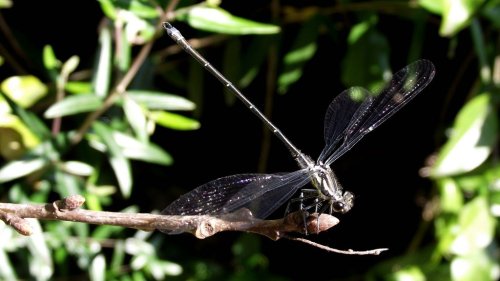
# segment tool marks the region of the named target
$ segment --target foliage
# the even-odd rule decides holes
[[[172,166],[173,158],[165,149],[169,143],[154,143],[154,136],[163,130],[191,131],[200,128],[199,116],[202,105],[203,80],[200,65],[190,63],[188,73],[169,57],[173,52],[160,24],[166,20],[198,32],[196,36],[206,36],[209,45],[224,45],[223,72],[240,87],[247,87],[264,72],[275,78],[268,81],[269,94],[286,94],[301,82],[311,60],[317,59],[319,48],[325,37],[346,49],[335,50],[341,59],[342,72],[338,77],[345,86],[357,85],[375,89],[391,71],[392,43],[380,29],[382,19],[390,14],[413,28],[408,49],[402,56],[411,61],[421,57],[428,46],[424,43],[428,33],[438,34],[449,46],[449,59],[459,56],[460,40],[473,40],[473,54],[479,65],[468,87],[469,98],[462,106],[449,130],[447,141],[440,141],[432,164],[423,170],[434,185],[433,193],[424,205],[422,227],[431,240],[424,242],[418,234],[408,252],[374,265],[363,278],[368,280],[498,280],[500,271],[498,257],[499,171],[497,160],[498,116],[497,109],[500,80],[499,48],[500,4],[499,0],[335,1],[327,5],[313,1],[301,6],[288,1],[266,7],[266,15],[257,20],[236,16],[223,2],[211,1],[196,3],[186,1],[100,0],[98,5],[104,16],[99,26],[94,65],[89,68],[82,65],[77,55],[64,59],[49,45],[35,53],[43,64],[35,71],[20,71],[7,66],[19,64],[8,51],[1,51],[0,64],[3,69],[0,86],[0,193],[4,202],[43,202],[73,194],[83,194],[87,200],[86,207],[93,210],[113,208],[128,212],[139,212],[136,206],[122,207],[123,202],[128,205],[137,186],[132,167],[139,161],[152,165]],[[9,243],[0,243],[0,279],[5,280],[29,279],[46,280],[83,274],[92,280],[163,280],[167,276],[197,280],[222,279],[285,279],[269,273],[269,259],[260,252],[260,240],[243,234],[234,244],[232,270],[198,257],[186,261],[167,259],[158,250],[166,237],[140,231],[133,232],[109,226],[96,227],[80,224],[32,221],[36,234],[23,238],[4,225],[0,225],[0,237]],[[178,93],[168,93],[154,83],[152,77],[187,92],[188,99]],[[292,27],[296,33],[291,41],[283,35]],[[5,0],[0,7],[7,10],[17,5]],[[265,59],[275,62],[274,67],[265,67]],[[10,37],[9,44],[17,46],[16,37]],[[29,52],[26,42],[18,52]],[[461,67],[469,68],[470,61],[464,60]],[[336,22],[340,15],[348,19],[340,23]]]

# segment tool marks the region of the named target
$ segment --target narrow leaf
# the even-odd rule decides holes
[[[0,170],[0,183],[6,182],[15,179],[28,175],[43,168],[49,163],[47,159],[41,158],[36,158],[32,159],[28,159],[18,160],[12,161],[3,166]]]
[[[191,8],[179,11],[175,16],[179,20],[188,22],[193,27],[202,30],[219,33],[228,34],[235,34],[239,35],[248,34],[275,34],[280,32],[279,26],[257,22],[235,16],[220,8],[216,7],[212,7],[201,5]]]
[[[99,52],[97,58],[97,63],[93,78],[93,85],[94,91],[98,97],[104,97],[107,95],[110,83],[111,69],[111,51],[112,45],[111,32],[109,27],[104,26],[100,32],[99,41]]]
[[[199,122],[193,119],[180,115],[164,111],[156,111],[151,113],[151,117],[156,123],[160,125],[171,129],[180,130],[197,130],[200,126]]]
[[[187,111],[195,109],[195,104],[189,100],[183,97],[171,94],[159,92],[140,90],[129,90],[127,92],[130,98],[143,105],[149,109],[177,110],[183,110]]]
[[[123,109],[129,123],[136,135],[141,141],[146,142],[148,139],[148,135],[146,129],[147,129],[146,122],[146,117],[140,105],[132,99],[128,98],[125,98],[124,101]]]
[[[77,114],[79,113],[93,111],[97,109],[102,106],[102,100],[97,96],[90,94],[85,95],[67,96],[62,100],[50,106],[44,114],[44,118],[53,118]]]
[[[129,161],[126,159],[117,143],[115,141],[113,137],[113,131],[105,125],[99,122],[95,122],[93,125],[93,128],[98,136],[99,136],[105,145],[107,149],[109,156],[109,160],[117,178],[122,195],[127,198],[130,196],[132,184],[132,176]]]

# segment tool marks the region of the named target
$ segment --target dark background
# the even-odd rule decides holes
[[[313,277],[321,280],[360,275],[373,265],[404,253],[421,223],[421,199],[427,198],[432,189],[431,181],[420,176],[419,171],[425,164],[426,159],[434,153],[445,140],[444,131],[467,95],[459,85],[469,85],[467,73],[457,82],[457,64],[470,57],[469,33],[458,36],[460,49],[456,49],[453,57],[449,58],[449,40],[437,35],[439,21],[430,17],[422,57],[431,60],[435,65],[437,72],[433,82],[414,100],[392,118],[364,139],[332,166],[344,187],[356,195],[354,208],[347,214],[340,216],[341,223],[328,232],[308,237],[313,240],[335,248],[362,250],[385,247],[390,249],[380,256],[352,256],[331,254],[304,244],[285,240],[276,242],[261,238],[262,251],[269,259],[270,272],[296,281]],[[256,172],[262,136],[262,123],[238,102],[229,108],[224,102],[224,91],[217,81],[207,74],[205,78],[203,108],[199,121],[202,126],[198,131],[178,132],[159,128],[152,140],[173,155],[175,162],[171,167],[156,166],[145,163],[134,163],[134,196],[123,204],[137,204],[143,212],[161,210],[180,194],[208,181],[231,174]],[[346,87],[340,83],[341,61],[347,47],[326,36],[321,36],[316,56],[305,66],[303,77],[284,95],[275,95],[272,120],[299,149],[316,159],[323,146],[323,118],[329,102]],[[15,32],[15,36],[35,53],[40,52],[45,44],[52,45],[58,57],[64,60],[75,54],[81,57],[81,67],[91,67],[97,42],[97,26],[103,16],[97,1],[16,1],[14,7],[3,11],[4,19]],[[241,234],[224,233],[205,240],[198,240],[188,235],[167,236],[161,249],[174,263],[190,257],[211,259],[231,268],[231,245]],[[412,32],[412,25],[404,18],[389,14],[380,14],[377,28],[389,39],[391,64],[394,71],[405,66]],[[269,15],[258,13],[266,8],[264,1],[223,1],[222,7],[235,15],[261,21],[268,21]],[[267,172],[285,172],[297,169],[296,164],[284,146],[273,135]],[[258,107],[262,108],[265,89],[265,76],[261,74],[244,92]],[[203,51],[216,67],[220,65],[222,47],[213,47]],[[299,26],[292,24],[283,27],[284,42],[292,42]],[[40,62],[29,60],[25,63],[35,75],[44,75]],[[179,23],[178,27],[187,37],[192,34],[188,26]],[[159,45],[171,45],[171,40],[166,35],[157,40]],[[183,96],[185,90],[172,88],[170,91]],[[176,59],[190,59],[186,54],[179,54]],[[456,92],[450,93],[450,85],[455,85]],[[339,30],[339,37],[348,35]]]

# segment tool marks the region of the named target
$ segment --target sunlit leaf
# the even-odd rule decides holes
[[[130,195],[132,186],[132,177],[131,170],[129,162],[124,155],[121,149],[115,141],[113,137],[113,131],[109,128],[103,124],[99,122],[94,122],[93,126],[92,126],[96,133],[101,139],[105,145],[107,149],[109,156],[109,160],[119,184],[120,190],[123,196],[127,199]]]
[[[159,92],[140,90],[129,90],[127,92],[129,97],[149,109],[177,110],[185,110],[187,111],[195,109],[195,104],[189,100],[183,97],[171,94]]]
[[[163,165],[171,165],[173,161],[172,157],[160,147],[153,143],[145,143],[138,140],[130,136],[115,131],[113,134],[113,138],[122,151],[123,155],[127,158]],[[90,145],[94,148],[102,152],[107,152],[107,147],[102,143],[97,140],[93,139],[90,141]]]
[[[461,30],[469,24],[471,18],[477,13],[477,9],[480,8],[484,0],[446,0],[443,2],[442,19],[441,24],[439,32],[441,36],[451,37]]]
[[[67,96],[62,100],[54,104],[48,108],[44,114],[44,118],[53,118],[76,114],[85,112],[94,111],[102,106],[102,100],[98,97],[91,94],[85,95]]]
[[[496,221],[490,213],[488,203],[483,197],[477,197],[465,205],[459,214],[458,227],[459,225],[458,234],[450,247],[451,252],[460,255],[465,255],[476,252],[485,248],[491,243],[494,236]]]
[[[93,258],[89,268],[89,272],[90,280],[95,281],[102,281],[106,280],[105,276],[106,270],[106,261],[104,257],[104,255],[100,254]]]
[[[449,1],[450,0],[418,0],[418,4],[423,8],[435,14],[442,15],[445,6],[445,2]]]
[[[461,191],[455,181],[449,178],[444,178],[438,182],[439,184],[440,199],[441,201],[440,208],[442,212],[458,213],[463,206],[463,196]]]
[[[285,55],[283,59],[283,63],[284,65],[282,73],[278,76],[278,91],[282,94],[286,92],[290,86],[292,84],[299,80],[302,75],[304,65],[313,57],[316,52],[317,46],[317,37],[319,33],[319,28],[322,22],[322,18],[317,16],[312,18],[303,24],[295,40],[290,49]]]
[[[141,141],[146,142],[148,138],[146,122],[146,117],[143,110],[139,104],[135,100],[128,98],[124,99],[123,109],[129,123],[136,135]]]
[[[46,240],[43,234],[43,231],[38,221],[34,219],[27,218],[33,230],[33,234],[28,237],[28,241],[27,245],[30,252],[32,258],[30,260],[29,265],[29,269],[32,276],[36,276],[41,280],[49,280],[52,275],[54,271],[51,252],[48,247]]]
[[[488,280],[498,280],[499,277],[497,261],[490,256],[484,251],[478,251],[466,256],[460,256],[453,259],[450,266],[451,270],[451,280],[456,281],[465,281]]]
[[[109,88],[110,83],[111,69],[112,64],[111,63],[112,53],[111,55],[112,44],[111,31],[109,27],[105,26],[101,29],[99,37],[99,48],[94,75],[92,80],[93,86],[94,91],[97,96],[101,98],[107,96]]]
[[[94,169],[92,166],[80,161],[67,161],[62,163],[61,164],[61,168],[65,171],[72,174],[82,176],[87,176],[91,175]]]
[[[48,160],[44,158],[35,158],[31,159],[27,159],[17,160],[9,162],[0,169],[0,183],[6,182],[15,179],[28,175],[43,168],[44,167],[49,164]]]
[[[12,5],[12,1],[10,0],[0,0],[0,8],[10,8]]]
[[[495,109],[493,108],[490,94],[485,93],[477,96],[470,100],[460,111],[457,116],[452,129],[450,138],[441,150],[437,158],[431,174],[435,177],[439,177],[458,174],[470,171],[474,169],[484,162],[490,154],[493,146],[496,141],[497,131],[497,119]]]
[[[28,75],[26,76],[13,76],[6,79],[1,83],[1,90],[18,105],[24,108],[30,107],[31,106],[47,94],[47,87],[35,76]]]
[[[8,281],[13,281],[18,280],[18,279],[15,273],[14,268],[11,263],[7,254],[2,247],[1,249],[0,247],[0,277]]]
[[[164,111],[156,111],[151,113],[151,117],[156,123],[160,125],[171,129],[182,130],[197,130],[200,126],[199,122],[197,121],[181,115],[168,112]]]
[[[194,7],[182,10],[176,11],[176,17],[178,20],[185,21],[195,28],[202,30],[219,33],[240,35],[247,34],[274,34],[280,32],[279,26],[257,22],[235,16],[220,8],[216,7],[212,7],[201,5],[199,5]]]

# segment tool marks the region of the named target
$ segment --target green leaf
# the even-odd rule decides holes
[[[189,100],[183,97],[171,94],[159,92],[152,91],[138,90],[130,90],[126,92],[130,98],[149,109],[177,110],[182,110],[189,111],[195,109],[195,104]]]
[[[139,104],[132,99],[125,97],[123,107],[125,114],[130,125],[138,138],[143,142],[147,142],[148,138],[147,128],[146,123],[146,117],[143,110]]]
[[[47,94],[48,90],[47,88],[37,77],[29,75],[24,76],[13,76],[6,79],[1,83],[1,90],[11,99],[20,106],[24,108],[30,107]]]
[[[65,172],[76,175],[83,176],[89,176],[93,173],[94,169],[92,166],[80,161],[67,161],[62,163],[61,162],[61,167]]]
[[[458,234],[450,246],[450,252],[460,255],[466,255],[485,249],[492,241],[495,233],[496,221],[490,212],[488,203],[484,197],[477,197],[465,205],[459,214],[458,223],[459,229],[457,230]]]
[[[53,118],[76,114],[84,112],[94,111],[102,106],[102,100],[98,97],[91,94],[86,95],[68,96],[62,100],[50,106],[44,114],[44,118]]]
[[[60,63],[57,59],[54,52],[52,47],[49,45],[45,45],[43,49],[43,61],[44,65],[47,70],[54,70],[58,67]]]
[[[449,139],[439,153],[431,173],[432,177],[440,177],[458,174],[468,172],[476,168],[484,162],[490,154],[492,148],[496,141],[497,131],[497,125],[496,112],[492,104],[491,95],[488,93],[483,93],[470,100],[460,111],[457,116]]]
[[[139,17],[153,19],[157,18],[160,14],[153,2],[141,0],[118,0],[120,1],[112,0],[99,0],[102,9],[106,16],[114,20],[117,16],[117,10],[123,10],[134,14]]]
[[[362,86],[370,90],[379,88],[383,81],[384,76],[389,73],[389,45],[385,36],[375,29],[375,25],[377,20],[376,16],[372,16],[356,25],[351,30],[348,40],[349,47],[347,53],[342,62],[342,72],[341,79],[344,84],[348,86]],[[366,52],[368,48],[370,51]]]
[[[280,27],[275,25],[261,23],[238,17],[237,17],[222,9],[217,7],[212,7],[201,5],[199,5],[194,7],[182,10],[178,10],[176,13],[176,19],[187,22],[188,24],[197,29],[217,33],[241,35],[248,34],[275,34],[280,32]]]
[[[60,197],[65,197],[77,194],[81,194],[83,189],[83,183],[79,177],[57,170],[54,174],[56,184],[55,187]]]
[[[290,50],[285,55],[283,61],[284,66],[283,71],[278,78],[278,92],[282,94],[286,93],[289,87],[294,83],[299,80],[302,75],[303,67],[314,55],[317,49],[317,42],[316,42],[319,32],[319,28],[322,23],[322,18],[318,16],[315,16],[303,24]]]
[[[27,246],[29,250],[31,258],[30,257],[29,268],[30,272],[35,273],[38,280],[49,280],[53,273],[54,267],[52,262],[53,258],[47,244],[47,240],[46,240],[39,222],[37,220],[28,218],[30,226],[33,228],[33,235],[30,235],[27,239]]]
[[[422,7],[430,12],[435,14],[442,15],[445,6],[445,2],[450,1],[448,0],[418,0],[418,4]]]
[[[29,129],[17,116],[10,114],[0,114],[0,129],[9,129],[13,130],[19,134],[22,139],[22,145],[28,148],[32,148],[40,143],[40,139],[31,131]],[[2,141],[2,147],[8,144]],[[5,136],[0,135],[0,139]],[[14,143],[10,145],[15,145]]]
[[[119,146],[115,141],[113,137],[113,130],[112,130],[101,122],[95,122],[92,126],[96,133],[100,138],[106,147],[109,155],[109,161],[114,171],[118,181],[121,193],[125,198],[129,197],[131,193],[132,183],[132,176],[129,161],[125,157]]]
[[[17,104],[11,99],[2,92],[0,92],[0,116],[6,116],[6,114],[11,112],[21,120],[32,133],[40,139],[50,138],[50,132],[43,122],[39,119],[37,115],[31,112],[26,110]],[[6,125],[13,124],[9,122],[17,122],[14,120],[4,120]]]
[[[498,279],[493,276],[498,276],[498,265],[496,260],[489,255],[484,251],[478,251],[469,255],[457,257],[453,259],[450,266],[451,272],[451,280],[456,281],[465,281],[488,280],[493,280]]]
[[[173,161],[172,157],[160,147],[152,143],[144,143],[134,138],[122,133],[114,131],[113,133],[113,137],[115,141],[121,149],[123,154],[126,158],[144,161],[157,164],[164,165],[171,165]],[[108,150],[105,145],[97,140],[93,139],[90,141],[90,145],[97,150],[104,152]]]
[[[439,32],[441,36],[449,37],[453,36],[468,25],[471,19],[484,2],[484,0],[446,0],[442,3],[444,4],[441,24]]]
[[[112,44],[111,31],[108,26],[104,26],[101,30],[99,37],[99,48],[96,65],[97,63],[96,69],[94,72],[93,80],[92,82],[94,91],[97,96],[101,98],[107,96],[109,88],[110,83],[111,71],[111,61],[112,53],[111,55]]]
[[[71,93],[76,94],[87,94],[92,92],[92,87],[91,83],[87,82],[77,81],[68,81],[65,85],[65,90]]]
[[[200,123],[193,119],[180,115],[164,111],[156,111],[151,113],[151,117],[156,123],[160,125],[171,129],[180,130],[195,130],[200,127]]]
[[[43,168],[50,163],[46,158],[32,158],[28,159],[17,160],[9,162],[0,169],[0,183],[6,182],[15,179],[28,175]]]
[[[460,211],[464,204],[463,200],[463,196],[461,191],[455,181],[449,178],[445,178],[437,182],[439,183],[440,200],[440,209],[442,212],[457,213]]]
[[[10,0],[0,0],[0,8],[8,8],[12,7],[12,1]]]

